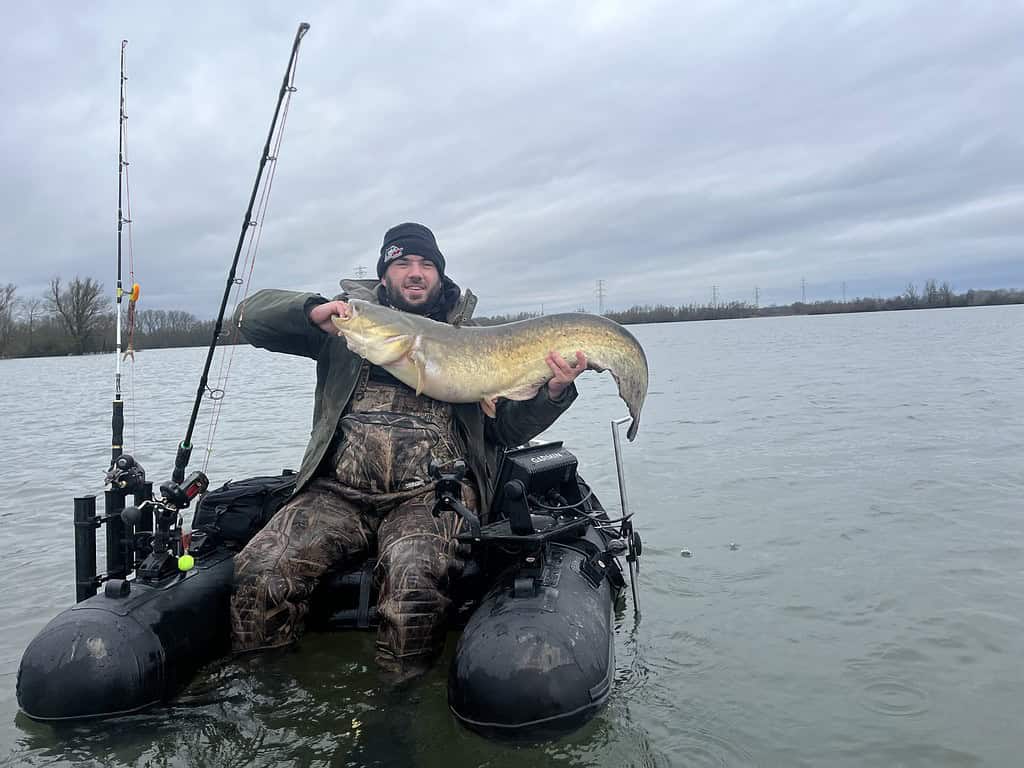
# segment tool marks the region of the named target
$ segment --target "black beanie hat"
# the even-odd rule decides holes
[[[444,276],[445,260],[437,245],[434,234],[426,226],[415,223],[403,223],[389,229],[385,234],[377,267],[378,278],[382,277],[390,262],[403,256],[416,255],[433,263],[436,267],[440,276]]]

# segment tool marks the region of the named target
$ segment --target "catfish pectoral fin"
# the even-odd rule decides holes
[[[415,392],[417,396],[421,396],[424,390],[425,378],[424,366],[422,362],[416,362],[417,378],[417,383]]]
[[[496,418],[496,398],[485,398],[480,401],[480,406],[485,414],[491,418]]]
[[[414,346],[413,350],[409,352],[408,357],[415,367],[417,374],[417,381],[415,391],[417,396],[422,395],[426,385],[426,361],[422,353],[418,348]]]

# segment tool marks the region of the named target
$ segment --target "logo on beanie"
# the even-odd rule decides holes
[[[403,247],[398,245],[391,245],[386,250],[384,254],[385,262],[388,262],[403,256]]]

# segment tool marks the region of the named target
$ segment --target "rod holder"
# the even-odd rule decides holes
[[[131,532],[121,516],[125,503],[126,494],[119,490],[109,490],[104,493],[104,513],[106,552],[106,577],[113,579],[122,579],[126,578],[129,565],[133,563],[133,556],[131,552]]]
[[[136,531],[154,531],[153,515],[151,510],[148,505],[142,509],[142,513],[140,521],[135,527]],[[136,506],[141,506],[143,502],[153,500],[153,481],[146,481],[142,486],[140,492],[134,494],[134,501]]]
[[[100,524],[96,516],[96,497],[91,495],[74,498],[74,534],[76,593],[76,602],[80,602],[96,594],[99,581],[96,572],[96,530]]]

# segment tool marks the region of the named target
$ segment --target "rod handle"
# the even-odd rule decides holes
[[[184,480],[184,472],[188,465],[191,455],[193,447],[191,443],[183,442],[179,444],[175,460],[175,465],[172,474],[172,482],[179,484]]]

